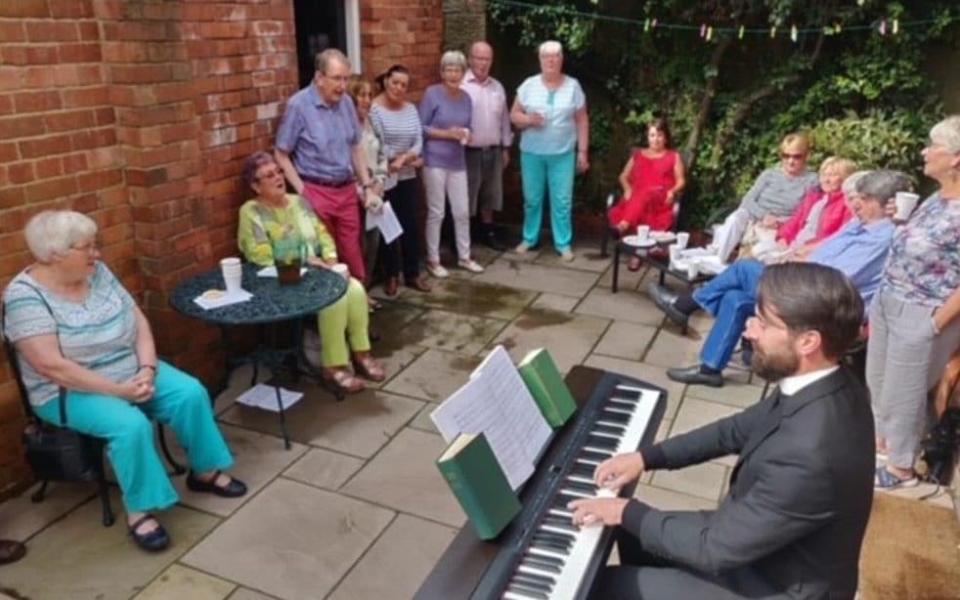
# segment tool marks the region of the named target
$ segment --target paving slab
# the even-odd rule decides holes
[[[408,343],[463,354],[476,354],[495,336],[503,329],[507,322],[503,320],[469,316],[442,311],[434,310],[405,325],[397,334]]]
[[[654,327],[623,321],[614,321],[603,336],[592,352],[599,354],[637,361],[641,360],[657,331]]]
[[[655,327],[659,326],[664,317],[661,311],[644,295],[630,291],[621,291],[614,294],[607,288],[597,286],[592,289],[580,304],[575,309],[575,313],[599,316],[621,321],[631,322]]]
[[[402,372],[396,375],[385,387],[386,391],[418,398],[436,403],[442,402],[468,380],[470,374],[483,359],[479,356],[448,352],[430,349],[422,354]]]
[[[725,404],[707,401],[691,397],[685,397],[674,420],[669,436],[674,437],[740,412],[739,408]],[[713,461],[732,467],[736,464],[737,456],[730,455],[716,459]]]
[[[61,520],[48,527],[30,540],[27,556],[19,562],[2,566],[2,585],[13,597],[49,600],[73,600],[84,598],[103,600],[126,599],[138,592],[216,526],[221,521],[212,515],[178,506],[158,515],[171,537],[172,544],[165,552],[150,554],[138,549],[126,531],[119,493],[115,489],[111,494],[113,506],[117,514],[117,522],[111,527],[102,527],[99,501],[90,501]]]
[[[239,587],[233,594],[229,596],[228,600],[275,600],[275,597],[264,594],[248,588]]]
[[[687,389],[687,396],[737,407],[742,409],[756,404],[760,399],[762,388],[729,378],[725,371],[725,381],[724,386],[720,388],[698,385],[690,385]]]
[[[400,514],[329,597],[329,600],[400,600],[412,598],[423,581],[433,568],[458,530],[412,516]]]
[[[192,492],[186,488],[186,476],[176,477],[171,480],[180,495],[181,504],[221,516],[229,516],[306,451],[308,447],[294,442],[290,450],[285,449],[281,438],[228,425],[221,425],[221,429],[235,459],[235,466],[227,471],[248,485],[248,494],[239,498],[223,498],[207,493]],[[171,450],[181,463],[186,465],[185,454],[179,446],[171,442]]]
[[[364,465],[364,461],[354,457],[323,449],[313,448],[303,455],[284,472],[283,476],[318,487],[334,490],[339,488]]]
[[[699,356],[703,341],[690,336],[685,336],[661,327],[643,361],[660,367],[665,370],[672,367],[684,367],[700,363]]]
[[[35,503],[29,498],[40,486],[39,482],[20,494],[0,504],[0,539],[9,539],[19,541],[25,541],[50,524],[95,496],[97,492],[96,484],[83,482],[69,483],[52,482],[48,485],[45,498],[41,503]]]
[[[305,398],[286,412],[288,429],[291,439],[300,443],[323,447],[362,458],[368,458],[374,454],[406,423],[414,416],[424,403],[420,401],[394,395],[378,390],[367,390],[358,394],[349,395],[341,403],[325,398],[315,399]],[[225,412],[221,418],[224,422],[276,436],[281,435],[277,413],[237,405]],[[282,441],[278,439],[276,443],[282,447]]]
[[[549,293],[544,292],[540,294],[535,301],[531,304],[531,308],[549,310],[561,312],[571,312],[580,301],[580,297]]]
[[[670,380],[666,377],[664,369],[650,364],[593,354],[583,362],[587,366],[602,369],[636,378],[651,384],[666,389],[668,396],[668,401],[665,413],[664,419],[673,419],[682,400],[685,386]]]
[[[510,287],[461,279],[434,280],[432,291],[427,294],[410,291],[403,294],[401,298],[402,302],[425,308],[437,309],[461,314],[509,320],[515,317],[537,297],[536,292],[520,290]]]
[[[474,281],[500,285],[518,289],[576,296],[583,296],[596,282],[599,277],[598,273],[568,269],[560,267],[542,265],[518,260],[515,255],[506,255],[488,266],[485,272],[477,276]]]
[[[574,243],[572,249],[574,256],[574,260],[570,262],[564,261],[561,256],[552,251],[542,252],[534,262],[538,264],[576,270],[581,270],[599,273],[607,269],[610,264],[610,257],[600,257],[600,243],[591,241],[590,243]]]
[[[407,426],[411,428],[434,434],[440,434],[439,430],[430,417],[430,413],[437,408],[437,405],[433,403],[429,403],[423,407],[417,415]]]
[[[448,445],[440,436],[406,427],[390,443],[342,488],[342,493],[364,500],[451,526],[460,527],[465,521],[465,516],[456,499],[434,463]]]
[[[712,501],[719,501],[729,471],[728,467],[712,462],[690,466],[672,471],[654,471],[651,484],[657,487],[703,498]]]
[[[222,600],[228,597],[236,588],[236,584],[178,564],[172,565],[140,593],[135,596],[133,600],[167,600],[178,598],[193,600]]]
[[[284,599],[293,600],[324,598],[394,518],[393,511],[282,478],[271,484],[186,555],[181,562],[211,574]]]
[[[496,338],[491,346],[503,344],[515,362],[519,362],[529,351],[542,347],[547,348],[562,373],[567,372],[572,366],[581,363],[608,327],[609,320],[595,317],[537,309],[527,309]]]

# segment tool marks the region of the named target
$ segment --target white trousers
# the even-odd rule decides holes
[[[423,175],[427,204],[427,213],[425,237],[428,263],[439,264],[439,247],[442,223],[445,213],[446,198],[449,198],[454,224],[456,244],[459,261],[470,260],[470,224],[467,170],[457,171],[435,167],[423,167]]]
[[[717,248],[719,259],[725,264],[733,251],[741,241],[752,219],[747,211],[741,208],[736,208],[717,229],[712,245]]]

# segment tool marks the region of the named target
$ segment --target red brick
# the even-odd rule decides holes
[[[79,34],[82,41],[100,41],[100,30],[98,24],[93,21],[85,21],[77,24]]]
[[[40,160],[35,163],[35,169],[38,179],[50,179],[62,175],[63,173],[62,161],[60,157],[53,157],[51,158],[45,158]]]
[[[23,83],[22,71],[23,70],[15,67],[7,67],[0,65],[0,91],[11,90],[17,90],[21,88]]]
[[[42,18],[51,16],[46,0],[17,0],[0,3],[0,18]]]
[[[116,143],[116,134],[113,128],[103,128],[97,130],[85,131],[74,133],[71,137],[72,149],[79,150],[112,145]]]
[[[43,119],[47,129],[51,133],[81,129],[93,127],[96,123],[94,111],[87,109],[49,113]]]
[[[69,21],[31,21],[26,23],[27,38],[32,42],[69,41],[75,41],[80,39],[79,32],[76,23]]]
[[[62,105],[60,93],[56,91],[44,90],[45,91],[27,92],[22,92],[14,95],[14,105],[18,113],[41,112],[61,109]]]
[[[12,142],[0,142],[0,163],[14,161],[19,158],[19,154],[17,150],[17,144]]]
[[[99,202],[96,194],[84,194],[84,195],[72,197],[70,200],[69,207],[72,210],[85,213],[91,213],[99,208]]]
[[[24,205],[26,202],[26,196],[23,187],[19,186],[0,186],[0,209],[7,209]],[[11,231],[5,227],[3,222],[10,218],[10,214],[4,211],[3,217],[0,221],[0,231]]]
[[[87,159],[87,155],[82,153],[78,153],[76,154],[68,155],[61,157],[63,172],[69,174],[76,173],[87,169],[89,165]]]
[[[76,181],[80,192],[87,192],[110,187],[123,183],[123,175],[120,169],[89,172],[76,175]]]
[[[26,34],[22,21],[12,21],[0,19],[0,43],[17,42],[21,42],[26,40]]]
[[[63,101],[64,108],[76,108],[94,106],[107,104],[108,100],[108,86],[93,86],[89,87],[66,89],[61,92]]]
[[[171,67],[167,64],[136,64],[132,65],[113,65],[110,70],[113,83],[118,84],[141,84],[165,82],[171,80]]]
[[[94,110],[96,126],[101,127],[114,124],[116,120],[115,108],[107,106]]]
[[[27,65],[46,64],[52,64],[59,63],[58,47],[55,45],[46,46],[28,45],[9,45],[2,47],[0,54],[4,63],[21,66]]]
[[[102,59],[100,47],[99,43],[81,43],[79,44],[65,44],[59,47],[59,58],[60,62],[97,62]]]
[[[34,172],[34,165],[29,162],[22,162],[18,163],[12,163],[7,166],[8,179],[10,183],[16,184],[20,184],[33,181],[35,177]]]
[[[128,110],[123,108],[119,112],[119,124],[129,126],[146,126],[182,122],[193,118],[195,112],[191,101],[169,104],[158,105]]]
[[[31,137],[42,135],[47,131],[43,117],[36,115],[28,116],[17,116],[0,119],[0,131],[3,131],[5,137],[14,139],[18,138]]]
[[[31,203],[40,201],[66,197],[78,191],[76,178],[72,176],[68,176],[29,185],[24,188],[27,202]]]
[[[93,16],[93,9],[90,0],[54,0],[49,3],[50,15],[56,18],[68,17],[73,18],[89,18]]]

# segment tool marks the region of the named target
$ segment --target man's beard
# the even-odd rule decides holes
[[[755,348],[751,363],[751,367],[752,371],[764,379],[771,382],[779,381],[785,377],[795,374],[799,366],[799,358],[797,354],[790,349],[780,354],[774,355],[764,352],[759,348]]]

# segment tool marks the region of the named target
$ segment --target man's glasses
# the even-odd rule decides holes
[[[282,176],[282,171],[278,168],[274,168],[267,171],[265,171],[257,175],[257,181],[267,179]]]
[[[791,153],[781,152],[781,158],[784,160],[792,160],[801,161],[806,159],[806,154],[802,153]]]

